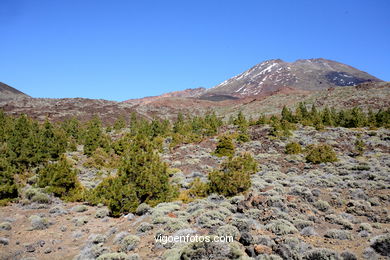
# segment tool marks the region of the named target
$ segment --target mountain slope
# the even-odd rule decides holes
[[[29,96],[22,92],[16,89],[11,87],[8,85],[1,82],[0,83],[0,101],[15,99],[17,99],[29,97]]]
[[[123,102],[131,103],[134,104],[138,104],[140,103],[145,104],[159,100],[159,99],[176,97],[181,98],[185,98],[196,97],[202,95],[206,90],[205,88],[201,87],[197,88],[193,88],[187,89],[180,91],[176,91],[165,93],[161,95],[157,96],[153,96],[136,99],[132,99],[124,101]]]
[[[285,87],[294,88],[302,90],[314,91],[326,89],[332,87],[353,86],[368,81],[377,82],[382,81],[377,78],[365,72],[359,70],[348,65],[333,61],[320,58],[318,59],[302,59],[291,63],[278,59],[265,61],[238,75],[225,81],[218,85],[206,91],[201,97],[202,98],[218,95],[230,95],[236,97],[246,97],[274,92]]]

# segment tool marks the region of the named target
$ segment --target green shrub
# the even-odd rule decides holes
[[[38,182],[38,186],[46,189],[46,190],[63,199],[73,201],[77,200],[81,200],[83,196],[83,189],[77,178],[77,173],[68,162],[65,156],[61,156],[60,160],[55,163],[49,164],[45,167],[39,170],[38,175],[39,177]]]
[[[7,200],[15,198],[18,196],[18,192],[17,187],[14,180],[15,169],[11,166],[7,160],[3,158],[0,158],[0,201],[3,200]]]
[[[117,177],[108,177],[93,190],[88,194],[88,201],[93,204],[103,203],[109,207],[111,216],[118,216],[123,213],[135,212],[140,203],[147,203],[152,206],[159,203],[173,200],[177,195],[177,188],[170,184],[167,164],[161,161],[155,147],[154,143],[141,136],[137,136],[131,142],[127,148],[123,152],[123,159],[120,165],[119,171]]]
[[[365,144],[363,140],[359,139],[357,139],[355,143],[354,152],[355,155],[362,156],[364,152],[365,148]]]
[[[221,170],[217,171],[213,171],[208,175],[209,181],[209,192],[213,193],[214,192],[221,194],[225,196],[233,196],[238,194],[247,190],[251,187],[251,182],[250,175],[257,171],[257,164],[253,158],[250,154],[243,154],[239,156],[232,158],[228,158],[222,165]]]
[[[302,148],[300,144],[295,142],[291,142],[286,145],[285,153],[288,154],[298,154],[302,152]]]
[[[186,203],[188,203],[196,199],[206,197],[208,194],[208,190],[209,188],[208,183],[202,182],[199,177],[197,178],[196,178],[191,182],[190,187],[189,189],[181,192],[179,196],[179,199]]]
[[[215,150],[214,154],[218,156],[233,156],[234,154],[234,150],[235,148],[231,138],[230,137],[225,135],[220,137]]]
[[[334,162],[338,160],[336,154],[331,146],[326,144],[319,144],[317,145],[312,145],[307,148],[307,153],[306,160],[309,162],[316,164],[328,162]]]

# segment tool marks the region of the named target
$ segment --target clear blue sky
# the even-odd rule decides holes
[[[390,0],[313,1],[269,1],[223,0],[219,1],[187,0],[170,1],[72,0],[0,0],[0,80],[34,97],[83,97],[122,100],[160,94],[166,92],[201,86],[209,88],[237,74],[266,59],[280,58],[286,61],[293,61],[297,59],[322,57],[349,64],[384,80],[390,81]]]

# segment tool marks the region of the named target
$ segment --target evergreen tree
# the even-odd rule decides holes
[[[234,154],[234,150],[235,148],[232,140],[231,137],[224,135],[219,138],[214,154],[218,156],[233,156]]]
[[[290,122],[294,122],[292,113],[289,108],[288,108],[285,106],[284,105],[281,113],[282,119],[283,120]]]
[[[38,186],[42,188],[46,188],[47,191],[53,193],[54,195],[66,200],[78,200],[82,198],[82,188],[77,178],[77,171],[73,169],[70,163],[69,163],[63,154],[58,162],[49,164],[45,167],[38,171]]]
[[[126,121],[124,117],[122,116],[120,116],[115,122],[113,126],[113,129],[117,131],[122,129],[126,127]]]
[[[94,117],[93,119],[88,122],[87,127],[85,132],[84,143],[84,153],[88,156],[92,155],[92,154],[98,147],[107,148],[108,146],[108,141],[107,137],[103,134],[102,128],[102,124],[99,118],[98,117]]]
[[[7,200],[15,198],[18,196],[18,192],[17,187],[14,180],[15,170],[6,159],[0,156],[0,201],[5,200]]]
[[[210,172],[208,176],[209,180],[209,192],[211,193],[215,192],[221,194],[225,196],[233,196],[243,192],[249,189],[251,185],[250,175],[257,171],[257,164],[253,158],[250,154],[243,154],[235,158],[229,157],[222,165],[220,171],[214,171]]]

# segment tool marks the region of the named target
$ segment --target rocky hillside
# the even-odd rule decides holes
[[[390,132],[384,128],[374,131],[359,129],[329,128],[318,133],[311,127],[301,127],[286,139],[276,140],[268,135],[269,126],[250,128],[251,141],[237,145],[237,153],[244,151],[253,153],[260,166],[259,171],[252,175],[252,188],[245,194],[228,198],[214,194],[187,204],[180,201],[160,204],[153,208],[143,204],[135,213],[113,218],[108,216],[109,211],[105,206],[94,207],[79,203],[67,203],[30,187],[25,188],[25,198],[0,210],[0,259],[164,259],[168,260],[179,259],[328,259],[388,259],[390,242],[389,198]],[[212,154],[218,142],[214,137],[197,144],[184,144],[162,154],[162,158],[176,170],[171,179],[185,190],[195,178],[207,181],[207,173],[218,165],[223,159]],[[334,147],[338,158],[336,163],[311,164],[306,161],[303,154],[286,155],[285,150],[288,143],[293,141],[299,143],[304,147],[314,143],[326,142]],[[234,241],[230,243],[171,243],[155,242],[155,236],[161,235],[192,236],[233,235]],[[101,177],[98,169],[84,167],[86,159],[81,149],[67,154],[70,160],[75,160],[75,167],[80,170],[79,177],[84,184],[95,183]],[[361,156],[353,158],[354,142],[360,139],[364,140],[366,148]]]
[[[161,99],[168,98],[176,97],[181,98],[186,98],[197,97],[203,94],[206,90],[206,89],[202,87],[198,87],[200,88],[188,89],[180,91],[176,91],[167,93],[157,96],[146,97],[138,99],[132,99],[124,101],[124,102],[134,104],[147,104]]]
[[[28,98],[29,96],[22,92],[8,85],[1,82],[0,83],[0,101],[14,100],[15,99]]]
[[[302,90],[315,91],[327,89],[331,87],[336,87],[353,86],[365,82],[377,82],[382,81],[377,78],[367,73],[342,63],[320,58],[318,59],[304,59],[289,63],[279,59],[265,61],[234,77],[225,81],[218,85],[206,91],[201,97],[206,98],[212,96],[225,95],[237,97],[246,97],[264,94],[276,91],[284,87],[296,88]]]

